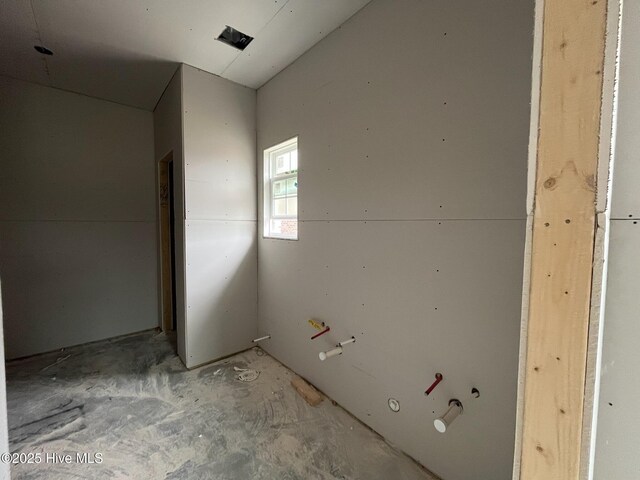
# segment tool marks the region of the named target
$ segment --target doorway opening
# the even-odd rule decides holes
[[[171,151],[159,161],[158,166],[159,223],[160,247],[160,271],[162,326],[162,330],[166,333],[176,330],[176,284],[174,267],[175,263],[175,252],[174,179],[173,155]]]

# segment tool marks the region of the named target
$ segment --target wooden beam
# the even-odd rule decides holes
[[[158,162],[158,195],[160,239],[160,273],[161,295],[162,329],[165,333],[171,331],[173,321],[172,316],[173,306],[172,283],[172,272],[171,251],[172,247],[171,243],[170,198],[169,173],[169,164],[172,160],[172,152],[171,152]]]
[[[520,471],[520,480],[573,480],[579,478],[585,383],[596,217],[596,198],[607,6],[606,0],[544,0],[537,153],[532,230],[529,300]]]

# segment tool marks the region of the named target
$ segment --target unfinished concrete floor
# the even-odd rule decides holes
[[[257,348],[191,371],[185,370],[167,336],[154,332],[91,344],[11,362],[7,366],[7,391],[11,452],[42,452],[42,463],[13,465],[12,476],[17,479],[129,478],[140,479],[375,479],[433,479],[413,461],[388,445],[377,435],[326,399],[317,407],[309,407],[290,385],[292,372]],[[98,464],[76,464],[76,452],[102,453],[103,462]],[[234,367],[254,369],[261,373],[253,382],[240,382]],[[74,460],[69,464],[44,462],[46,453],[71,454]]]

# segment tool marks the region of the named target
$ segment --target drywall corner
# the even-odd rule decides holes
[[[2,134],[2,174],[0,178],[0,268],[3,276],[5,352],[8,358],[16,358],[156,327],[158,323],[156,235],[153,116],[151,112],[11,78],[0,76],[0,130]]]
[[[256,91],[187,65],[182,66],[182,115],[184,144],[185,248],[186,365],[190,368],[249,348],[257,330],[257,246],[256,177]]]
[[[184,250],[185,246],[184,167],[183,140],[182,99],[182,65],[180,65],[167,86],[153,113],[154,119],[154,129],[155,159],[156,163],[165,157],[169,152],[173,152],[174,174],[174,188],[175,196],[174,207],[175,229],[175,258],[174,269],[176,280],[176,306],[177,344],[178,354],[185,365],[187,348],[185,294],[186,289],[185,280],[185,257]]]

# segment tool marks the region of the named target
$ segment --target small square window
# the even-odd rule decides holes
[[[296,137],[264,150],[264,237],[298,240],[298,156],[297,137]]]

